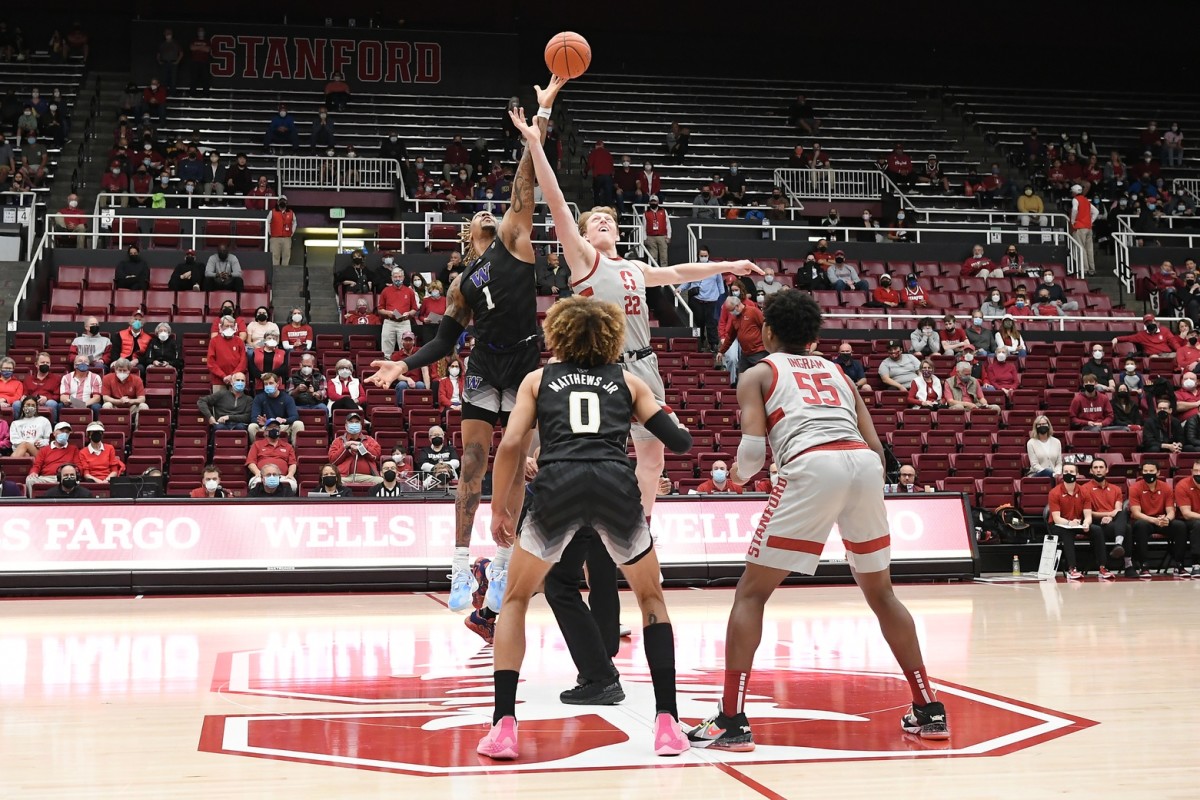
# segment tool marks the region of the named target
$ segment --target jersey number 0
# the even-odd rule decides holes
[[[598,394],[594,392],[574,391],[569,394],[569,418],[572,434],[586,434],[599,432],[601,423],[600,406],[600,400]]]

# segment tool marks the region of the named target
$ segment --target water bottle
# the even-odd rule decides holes
[[[1012,575],[1015,577],[1020,577],[1022,573],[1019,559],[1018,555],[1014,555],[1012,561]]]

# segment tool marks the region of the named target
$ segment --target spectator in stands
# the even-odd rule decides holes
[[[347,359],[341,359],[335,364],[336,375],[327,382],[327,394],[329,402],[329,410],[332,414],[333,409],[352,409],[361,410],[362,404],[365,400],[365,390],[360,381],[353,373],[353,364]]]
[[[1152,573],[1146,565],[1148,558],[1148,542],[1153,534],[1163,534],[1170,542],[1177,542],[1186,537],[1186,528],[1183,522],[1176,519],[1175,497],[1170,487],[1159,481],[1159,469],[1156,463],[1148,461],[1141,464],[1141,480],[1134,483],[1129,492],[1129,508],[1131,527],[1129,540],[1124,548],[1124,573],[1127,578],[1151,579]]]
[[[94,493],[80,485],[78,468],[72,463],[65,463],[58,468],[54,477],[49,478],[48,482],[52,482],[58,484],[47,491],[41,497],[54,500],[61,499],[89,499],[94,497]]]
[[[266,211],[274,207],[275,201],[271,200],[275,195],[269,184],[267,175],[260,175],[253,189],[246,194],[245,208],[252,210]]]
[[[910,274],[905,280],[903,300],[902,305],[914,311],[927,308],[929,307],[928,298],[924,289],[920,284],[918,275]]]
[[[453,136],[452,141],[445,149],[442,160],[443,175],[448,178],[452,175],[456,175],[462,170],[470,171],[470,153],[463,144],[461,135],[457,134]]]
[[[1024,357],[1027,353],[1027,346],[1013,316],[1009,314],[1005,314],[997,331],[995,337],[996,346],[995,350],[998,352],[1001,346],[1006,348],[1020,357]]]
[[[1007,346],[998,344],[992,358],[984,366],[983,371],[984,391],[1001,391],[1010,401],[1021,381],[1016,362],[1009,359],[1010,351]]]
[[[80,22],[77,19],[72,25],[66,36],[65,41],[67,45],[67,49],[64,57],[68,59],[77,57],[86,63],[88,59],[89,46],[87,33],[83,28]]]
[[[918,173],[916,179],[917,183],[941,189],[943,193],[948,195],[952,193],[948,179],[945,175],[936,154],[929,154],[927,160]]]
[[[335,122],[329,118],[326,106],[320,106],[318,110],[317,120],[313,122],[309,138],[309,146],[315,150],[336,147]]]
[[[287,323],[281,330],[281,347],[287,352],[311,350],[315,343],[315,336],[312,327],[305,323],[302,308],[296,307],[291,310]]]
[[[420,314],[420,303],[413,289],[405,284],[405,272],[401,267],[394,267],[391,272],[391,283],[380,293],[379,304],[380,315],[384,318],[382,324],[381,347],[386,358],[390,358],[400,344],[403,334],[412,332],[413,320]],[[348,316],[346,324],[359,324],[350,321]]]
[[[173,334],[170,325],[163,321],[156,326],[154,337],[151,341],[147,354],[148,365],[152,367],[172,367],[178,371],[182,369],[182,357],[178,340]]]
[[[325,464],[321,469],[319,480],[319,485],[315,492],[321,496],[340,497],[350,497],[353,493],[351,489],[343,484],[342,476],[337,467],[331,464]]]
[[[222,243],[218,246],[217,252],[207,260],[205,271],[206,288],[209,292],[218,291],[239,293],[244,291],[244,284],[240,262],[236,255],[229,253],[228,244]]]
[[[36,138],[38,131],[38,116],[32,106],[27,103],[17,121],[16,126],[16,132],[18,137],[21,141],[25,141],[31,138]]]
[[[790,105],[788,109],[788,115],[789,125],[809,135],[815,135],[821,127],[821,122],[817,117],[815,109],[802,92]]]
[[[226,169],[225,182],[225,193],[242,196],[250,193],[254,187],[254,182],[248,164],[247,155],[243,153],[238,153],[234,164]]]
[[[1071,187],[1072,200],[1069,214],[1071,234],[1083,250],[1083,261],[1087,276],[1095,274],[1095,265],[1093,227],[1098,212],[1084,193],[1082,186],[1074,183]]]
[[[614,177],[615,169],[612,155],[605,146],[603,140],[597,140],[593,148],[589,153],[586,162],[584,174],[592,177],[593,203],[597,206],[607,206],[613,204],[614,196]]]
[[[638,173],[634,170],[630,156],[626,155],[622,157],[620,166],[614,172],[613,179],[616,207],[619,215],[624,214],[626,204],[635,202],[633,197],[636,192]]]
[[[1078,571],[1074,537],[1079,533],[1089,533],[1094,555],[1103,580],[1107,571],[1105,567],[1105,543],[1103,530],[1092,523],[1093,517],[1087,492],[1078,482],[1078,467],[1073,463],[1065,463],[1062,470],[1061,482],[1050,491],[1048,498],[1050,533],[1056,535],[1061,543],[1066,563],[1068,580],[1082,580],[1086,574]]]
[[[973,368],[973,362],[965,358],[955,364],[953,375],[944,382],[943,401],[951,408],[959,408],[967,410],[982,409],[1000,410],[1000,406],[988,402],[983,392],[982,383],[972,374]],[[972,354],[968,353],[967,358]]]
[[[257,348],[262,347],[266,338],[273,335],[277,345],[280,334],[278,325],[269,318],[269,309],[265,306],[258,306],[255,311],[254,319],[246,325],[247,341],[248,348]]]
[[[1005,308],[1006,316],[1011,316],[1015,318],[1022,317],[1033,317],[1033,308],[1028,295],[1027,290],[1024,285],[1018,285],[1013,296]]]
[[[1162,161],[1168,167],[1181,167],[1183,163],[1183,135],[1177,122],[1172,124],[1170,130],[1164,132],[1162,139],[1161,154]]]
[[[5,184],[16,171],[16,166],[15,159],[12,147],[8,142],[3,131],[0,131],[0,184]]]
[[[469,160],[468,175],[474,178],[481,178],[489,173],[492,162],[492,156],[486,138],[481,136],[476,139],[473,146],[469,152]],[[381,151],[381,157],[396,157],[383,155]]]
[[[79,461],[79,449],[69,441],[72,429],[68,422],[59,422],[54,426],[53,438],[47,445],[38,449],[26,480],[27,488],[32,497],[32,485],[40,483],[58,483],[58,470],[64,465],[74,466]]]
[[[896,143],[892,152],[888,155],[886,174],[897,186],[903,190],[911,187],[915,179],[913,163],[910,157],[906,154],[903,147],[900,143]]]
[[[156,60],[158,64],[158,74],[166,86],[173,91],[177,85],[179,66],[183,58],[183,50],[179,43],[175,41],[172,30],[168,28],[163,30],[163,38],[157,47]]]
[[[60,390],[62,376],[52,373],[52,360],[49,353],[44,351],[37,354],[33,370],[23,381],[24,396],[36,400],[38,404],[45,406],[50,410],[52,422],[57,420],[60,403]]]
[[[1050,219],[1046,216],[1044,203],[1040,195],[1036,193],[1032,185],[1026,184],[1023,189],[1021,195],[1016,200],[1016,210],[1020,214],[1019,221],[1020,225],[1024,227],[1030,226],[1035,218],[1041,227],[1047,227]]]
[[[934,320],[930,317],[924,317],[918,321],[916,327],[910,334],[911,351],[914,356],[922,356],[939,355],[942,351],[940,335],[934,328]]]
[[[225,192],[225,187],[228,176],[228,172],[224,164],[222,164],[219,152],[215,151],[208,154],[208,163],[203,167],[202,176],[198,182],[203,196],[223,196]]]
[[[198,28],[194,38],[190,43],[188,48],[189,58],[189,86],[190,92],[197,96],[207,94],[211,85],[211,47],[206,37],[206,31],[202,28]]]
[[[76,463],[84,480],[107,484],[114,478],[124,473],[125,465],[112,445],[104,443],[105,427],[100,421],[93,421],[86,428],[87,445],[79,451]]]
[[[715,220],[719,218],[720,200],[712,195],[712,186],[707,184],[700,187],[697,195],[692,200],[692,217],[699,219]]]
[[[69,355],[73,358],[81,356],[94,367],[103,370],[107,362],[112,343],[110,339],[99,334],[99,326],[98,319],[94,316],[89,316],[84,322],[84,333],[72,340]]]
[[[350,310],[344,315],[343,324],[348,325],[373,326],[379,326],[382,322],[379,315],[374,312],[370,309],[369,301],[363,297],[359,297],[356,301],[354,309]]]
[[[973,248],[972,253],[962,264],[961,277],[999,278],[1004,276],[1003,270],[992,262],[985,254],[983,245],[977,243]]]
[[[457,480],[460,464],[459,455],[448,441],[443,428],[437,424],[428,429],[430,445],[422,449],[415,460],[419,465],[420,471],[428,478],[432,476],[436,467],[443,465],[449,467],[453,478]]]
[[[714,274],[702,280],[684,283],[678,288],[686,296],[693,315],[694,324],[700,331],[699,339],[701,347],[706,347],[715,354],[720,344],[717,329],[717,303],[722,293],[722,282],[720,274]],[[699,245],[698,252],[698,263],[708,263],[710,256],[710,248],[706,245]]]
[[[1137,347],[1138,351],[1148,356],[1169,355],[1173,357],[1175,353],[1184,343],[1168,329],[1161,329],[1153,315],[1148,314],[1143,316],[1143,324],[1144,330],[1124,336],[1115,337],[1112,341],[1114,347],[1120,343],[1132,343]]]
[[[1097,391],[1103,393],[1112,393],[1116,387],[1111,368],[1107,359],[1102,345],[1094,344],[1091,351],[1091,358],[1083,363],[1080,374],[1085,378],[1090,376],[1095,379]]]
[[[253,352],[247,356],[251,382],[256,389],[262,387],[262,379],[266,374],[289,375],[289,352],[280,348],[278,334],[273,332],[267,332],[264,337],[261,346],[254,348]]]
[[[38,414],[38,400],[30,395],[20,403],[21,412],[8,429],[9,443],[12,449],[11,456],[22,458],[35,458],[38,451],[48,445],[52,435],[51,424],[49,420]]]
[[[260,417],[263,434],[262,438],[256,438],[259,425],[251,424],[255,432],[250,434],[252,443],[246,458],[246,466],[251,475],[250,486],[252,487],[261,481],[263,471],[268,464],[276,466],[279,470],[283,481],[295,489],[297,486],[295,478],[298,466],[296,454],[293,445],[288,442],[286,435],[286,426],[282,424],[278,418],[268,418]]]
[[[828,288],[824,270],[819,266],[814,253],[809,253],[793,277],[793,288],[805,291],[812,291]]]
[[[946,314],[943,320],[943,328],[940,335],[942,350],[945,355],[959,356],[974,349],[956,318],[953,314]]]
[[[1062,308],[1052,302],[1049,290],[1044,286],[1039,286],[1037,292],[1032,310],[1034,315],[1040,317],[1061,317],[1066,315]]]
[[[1069,411],[1071,427],[1077,430],[1099,431],[1112,425],[1114,418],[1113,410],[1108,396],[1100,391],[1095,375],[1087,374],[1082,379],[1082,387],[1072,400]]]
[[[401,377],[394,385],[396,402],[397,407],[402,405],[402,398],[405,391],[409,389],[417,389],[424,390],[431,385],[429,367],[423,367],[417,370],[413,370]],[[415,334],[411,331],[401,334],[401,345],[389,358],[394,361],[404,360],[415,353],[417,349]]]
[[[728,335],[723,341],[719,350],[718,365],[722,362],[724,355],[736,340],[740,350],[737,365],[737,371],[740,375],[769,356],[762,339],[764,320],[761,310],[755,305],[744,301],[741,297],[732,295],[726,299],[725,305],[733,317]]]
[[[1053,270],[1045,267],[1042,272],[1042,285],[1037,288],[1040,295],[1043,291],[1048,295],[1051,302],[1063,312],[1076,312],[1080,309],[1078,302],[1068,298],[1063,287],[1057,283]]]
[[[125,357],[120,357],[112,363],[112,371],[105,376],[101,383],[101,392],[103,403],[102,409],[129,410],[133,425],[136,429],[138,413],[148,410],[145,388],[141,377],[134,372],[135,364]]]
[[[173,291],[184,291],[201,290],[203,282],[203,274],[196,260],[194,249],[187,249],[184,260],[175,267],[166,289]]]
[[[276,266],[289,265],[291,260],[292,237],[295,231],[295,212],[288,208],[288,201],[286,196],[280,195],[275,208],[268,212],[267,223],[269,234],[269,244],[272,260],[272,264]]]
[[[211,336],[208,345],[207,362],[213,393],[221,391],[235,375],[240,375],[243,384],[245,380],[244,372],[247,368],[247,355],[245,343],[237,334],[236,320],[231,316],[222,316],[219,321],[219,335]]]
[[[216,465],[211,463],[204,466],[201,478],[201,485],[191,490],[189,497],[196,499],[225,499],[237,495],[221,486],[221,472]]]
[[[661,176],[655,171],[653,163],[647,160],[643,165],[643,172],[639,174],[638,180],[641,186],[642,192],[652,196],[656,196],[661,195],[662,190],[661,183]]]
[[[375,276],[365,267],[363,253],[355,249],[351,254],[351,262],[335,275],[335,286],[339,288],[342,296],[348,293],[371,294],[375,293]],[[401,281],[403,284],[403,270],[400,270]]]
[[[1142,441],[1142,451],[1149,453],[1165,452],[1174,453],[1183,452],[1184,444],[1183,425],[1172,411],[1172,399],[1160,398],[1155,405],[1156,413],[1145,420]]]
[[[833,263],[828,266],[826,273],[827,280],[834,290],[840,292],[852,290],[867,291],[870,289],[868,282],[860,278],[853,264],[847,263],[844,251],[839,250],[834,253]],[[821,260],[819,254],[817,258],[818,264]],[[817,248],[820,249],[820,241]]]
[[[333,73],[324,88],[324,97],[326,105],[336,111],[341,112],[346,111],[351,98],[351,90],[341,71]]]
[[[297,408],[306,410],[319,409],[327,412],[326,378],[317,367],[316,357],[311,353],[305,352],[300,358],[300,366],[290,377],[288,384],[288,390]]]
[[[197,185],[203,180],[205,167],[201,160],[199,148],[194,145],[188,145],[186,155],[177,162],[177,175],[182,184],[193,180]]]
[[[0,466],[0,496],[5,497],[15,497],[22,498],[26,497],[26,492],[25,487],[8,478],[2,466]]]
[[[984,327],[984,312],[979,309],[972,311],[970,324],[965,329],[966,338],[976,357],[988,357],[994,349],[994,334],[990,327]]]
[[[372,437],[363,433],[363,417],[357,410],[346,416],[345,433],[332,440],[329,450],[328,459],[347,483],[366,483],[375,484],[381,482],[378,472],[378,464],[381,454],[380,444]]]
[[[903,352],[900,341],[893,340],[888,342],[888,358],[881,360],[878,367],[878,374],[885,386],[907,393],[911,384],[921,369],[921,362],[912,354]]]
[[[1027,443],[1027,453],[1030,466],[1028,474],[1031,477],[1046,477],[1057,478],[1063,472],[1062,443],[1054,434],[1052,426],[1047,416],[1039,415],[1034,419]]]
[[[149,84],[142,92],[142,109],[154,115],[160,124],[164,121],[166,112],[168,95],[167,90],[157,79],[152,79]]]
[[[1177,368],[1181,371],[1196,371],[1200,363],[1200,339],[1188,319],[1182,319],[1179,325],[1179,338],[1185,343],[1176,351]]]
[[[1140,431],[1144,421],[1141,406],[1135,394],[1124,381],[1117,384],[1111,401],[1114,415],[1112,429]]]
[[[62,407],[76,409],[91,408],[94,413],[98,413],[101,407],[101,379],[99,373],[89,371],[89,360],[87,356],[80,354],[73,357],[74,370],[62,378],[60,384],[60,402]]]
[[[212,394],[201,398],[198,402],[199,411],[213,430],[246,430],[252,419],[253,400],[246,392],[246,377],[244,371],[238,370],[230,375],[228,384],[214,385]]]
[[[759,295],[769,296],[777,293],[785,288],[783,285],[776,280],[775,270],[770,267],[765,267],[762,279],[756,282],[755,286]]]
[[[728,480],[729,470],[726,462],[722,460],[716,460],[712,465],[709,478],[700,484],[696,489],[689,491],[689,494],[743,494],[745,488]]]
[[[296,490],[290,485],[284,482],[282,472],[275,463],[265,463],[260,472],[260,482],[248,490],[247,496],[255,498],[293,498],[297,496]]]
[[[778,467],[776,463],[772,461],[769,467],[767,478],[755,481],[753,487],[753,491],[763,493],[770,493],[778,483],[779,477]],[[670,490],[658,494],[670,494]]]
[[[666,139],[666,151],[673,164],[682,164],[688,151],[690,139],[690,129],[686,126],[682,126],[677,122],[672,122],[671,130]]]
[[[138,208],[149,208],[152,202],[153,179],[146,164],[139,164],[130,178],[129,192],[133,195],[129,200],[131,206]]]
[[[244,343],[247,339],[246,328],[246,323],[238,314],[238,310],[233,299],[227,299],[222,302],[220,310],[213,322],[211,326],[210,331],[214,336],[220,333],[221,324],[224,317],[229,317],[234,318],[236,333]]]
[[[289,114],[285,104],[279,104],[278,114],[269,122],[263,138],[263,147],[267,148],[279,144],[288,144],[293,147],[299,147],[297,125],[295,119]]]
[[[118,332],[118,348],[116,354],[118,358],[129,360],[134,367],[144,368],[151,338],[149,334],[143,330],[143,312],[139,309],[132,314],[129,326]]]
[[[25,138],[25,146],[22,150],[20,171],[24,175],[24,179],[33,187],[41,186],[46,177],[49,164],[49,154],[47,148],[31,135]],[[12,190],[17,191],[15,185]]]
[[[1123,371],[1118,382],[1118,390],[1122,384],[1140,401],[1147,384],[1145,376],[1139,372],[1138,359],[1132,356],[1127,356],[1123,363]]]
[[[465,379],[462,373],[461,362],[456,359],[449,363],[446,373],[446,377],[441,378],[438,383],[438,406],[440,410],[461,409],[463,392],[465,388]]]
[[[1200,390],[1197,386],[1197,377],[1195,373],[1190,371],[1182,374],[1181,387],[1175,393],[1175,409],[1179,420],[1185,423],[1200,414]]]
[[[936,409],[946,407],[946,402],[943,395],[943,388],[941,380],[935,375],[932,362],[927,359],[921,362],[919,371],[909,386],[907,401],[911,407]]]
[[[60,230],[76,234],[76,247],[81,249],[87,247],[87,214],[79,208],[78,197],[75,193],[68,194],[67,205],[54,216],[55,225]]]
[[[15,367],[15,362],[11,357],[0,358],[0,411],[9,414],[18,405],[25,394],[24,382],[14,377]]]
[[[553,251],[547,254],[545,261],[538,264],[538,279],[537,284],[538,294],[543,296],[566,297],[572,294],[570,286],[570,270],[561,264],[559,252]]]

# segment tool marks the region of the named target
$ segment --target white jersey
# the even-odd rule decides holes
[[[577,295],[594,297],[599,300],[616,304],[623,309],[626,316],[625,352],[636,352],[650,347],[650,331],[646,301],[646,286],[643,268],[640,264],[617,258],[610,258],[597,252],[596,259],[591,270],[585,278],[570,285]]]
[[[837,364],[820,357],[774,353],[763,361],[773,370],[773,381],[764,399],[769,440],[774,459],[781,468],[801,453],[842,441],[853,449],[867,446],[859,431],[856,410],[857,392]]]

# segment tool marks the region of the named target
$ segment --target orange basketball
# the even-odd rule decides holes
[[[590,65],[591,57],[591,48],[587,41],[579,34],[570,31],[557,34],[548,43],[545,50],[545,62],[552,73],[566,79],[575,79],[584,74]]]

